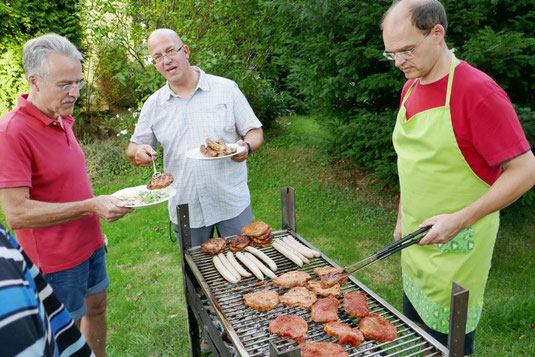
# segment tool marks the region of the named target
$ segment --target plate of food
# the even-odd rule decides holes
[[[245,147],[237,144],[227,144],[223,139],[219,139],[217,142],[210,139],[207,139],[205,144],[200,145],[200,147],[196,147],[191,149],[186,152],[186,157],[193,159],[202,160],[216,160],[231,157],[245,150]]]
[[[160,189],[149,190],[146,185],[136,186],[122,189],[112,194],[114,196],[127,202],[126,207],[137,209],[149,207],[168,201],[172,196],[176,194],[176,190],[170,186]]]

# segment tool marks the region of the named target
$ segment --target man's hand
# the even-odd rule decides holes
[[[419,243],[420,245],[433,244],[443,244],[447,243],[457,235],[464,227],[464,220],[462,220],[458,212],[451,214],[441,214],[427,219],[419,225],[419,229],[428,226],[433,226]]]
[[[152,158],[156,159],[157,153],[150,145],[130,143],[127,149],[127,157],[131,163],[137,166],[147,166],[152,164]]]
[[[243,151],[231,157],[231,159],[237,162],[241,162],[247,159],[248,157],[248,147],[246,143],[242,140],[241,139],[236,142],[237,145],[245,147]]]
[[[112,222],[117,220],[121,218],[128,213],[132,212],[133,209],[131,208],[124,207],[126,203],[124,201],[112,196],[106,195],[100,195],[102,196],[97,196],[92,199],[92,208],[95,214],[100,218],[108,222]]]

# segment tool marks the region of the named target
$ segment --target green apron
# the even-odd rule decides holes
[[[398,171],[400,180],[402,224],[403,235],[413,232],[426,219],[439,214],[453,213],[467,206],[484,194],[491,187],[475,174],[465,160],[458,146],[452,126],[450,108],[451,89],[455,68],[455,57],[452,53],[445,106],[430,109],[417,114],[407,121],[405,103],[417,81],[412,84],[404,98],[398,114],[393,136],[393,143],[398,156]],[[402,271],[404,291],[426,325],[434,330],[447,334],[449,330],[451,287],[453,280],[470,290],[466,331],[468,333],[476,328],[482,311],[484,290],[486,283],[499,224],[499,212],[495,212],[484,217],[468,228],[463,230],[447,244],[415,245],[402,251]]]

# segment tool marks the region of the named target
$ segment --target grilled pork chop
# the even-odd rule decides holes
[[[282,337],[294,339],[295,341],[300,342],[304,341],[306,339],[308,330],[308,326],[306,322],[302,317],[296,315],[288,314],[284,314],[286,315],[281,315],[272,320],[269,321],[269,327],[268,331],[273,334],[276,334]]]
[[[244,303],[248,306],[259,311],[263,312],[271,310],[277,307],[279,303],[279,296],[277,292],[273,290],[266,289],[251,293],[243,295]]]
[[[273,229],[269,225],[262,221],[257,221],[245,226],[241,229],[241,233],[250,237],[259,237],[267,233],[270,228]]]
[[[293,307],[297,306],[307,310],[311,310],[310,309],[313,303],[317,301],[316,294],[304,287],[297,286],[291,289],[284,294],[280,296],[280,302],[285,305]]]
[[[339,301],[335,298],[329,297],[327,298],[319,299],[312,305],[311,310],[311,317],[314,322],[323,322],[338,321],[338,313]]]
[[[279,287],[288,288],[292,288],[298,286],[305,286],[306,282],[312,277],[306,272],[298,270],[287,272],[280,275],[280,276],[273,280],[273,285]]]
[[[202,244],[201,245],[201,249],[205,252],[212,255],[216,255],[224,252],[226,244],[227,244],[227,240],[223,238],[213,238]]]
[[[369,315],[361,319],[359,326],[360,330],[367,339],[374,340],[381,342],[381,343],[394,340],[397,334],[397,330],[395,326],[390,322],[378,314],[374,313],[370,313]]]
[[[341,295],[340,284],[336,284],[333,286],[329,288],[323,289],[319,281],[315,280],[309,280],[307,283],[307,288],[311,290],[317,294],[318,295],[325,297],[333,297],[337,298]]]
[[[325,273],[320,276],[320,283],[323,288],[328,288],[337,284],[343,285],[348,279],[348,275],[346,271],[343,269],[336,269]]]
[[[351,326],[347,324],[333,321],[327,323],[324,327],[324,331],[330,335],[338,339],[341,344],[349,344],[354,347],[359,346],[364,340],[364,336],[361,331],[357,328],[351,328]]]
[[[251,240],[249,237],[241,235],[237,235],[235,238],[231,239],[229,245],[229,249],[234,252],[240,251],[244,249],[246,247],[251,244]]]
[[[364,293],[352,292],[344,292],[344,298],[343,305],[344,309],[350,316],[358,318],[362,318],[368,315],[369,312],[368,307],[366,300],[366,296]]]
[[[147,189],[150,190],[161,189],[167,187],[173,183],[174,179],[174,177],[169,173],[164,173],[159,176],[153,178],[152,177],[147,186]]]
[[[301,357],[347,357],[348,355],[343,348],[343,347],[338,344],[330,342],[313,342],[311,343],[302,343],[297,346],[301,348]]]

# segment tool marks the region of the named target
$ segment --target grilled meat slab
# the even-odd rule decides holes
[[[390,322],[378,314],[374,313],[370,313],[369,315],[361,319],[359,326],[360,330],[367,339],[374,340],[381,342],[381,343],[394,340],[397,334],[397,330],[395,326]]]
[[[241,233],[250,237],[259,237],[267,233],[267,232],[270,228],[273,229],[269,225],[262,221],[257,221],[245,226],[241,229]]]
[[[280,302],[285,305],[293,307],[297,306],[307,310],[311,310],[310,309],[313,303],[317,301],[316,294],[304,287],[297,286],[291,289],[284,294],[280,296]]]
[[[366,299],[366,294],[362,293],[354,292],[344,292],[344,298],[343,305],[344,309],[350,316],[358,318],[362,318],[368,315],[369,311]]]
[[[212,255],[216,255],[224,252],[226,244],[227,244],[227,240],[223,238],[212,238],[206,242],[201,244],[201,249],[205,252]]]
[[[311,310],[311,317],[313,321],[319,323],[323,322],[338,321],[338,313],[339,301],[335,298],[329,297],[327,298],[319,299],[312,305]]]
[[[169,186],[173,183],[174,179],[174,177],[169,173],[164,173],[159,176],[153,178],[152,177],[147,186],[147,189],[150,190],[161,189]]]
[[[244,303],[248,306],[259,311],[263,312],[271,310],[277,307],[279,303],[279,296],[277,292],[273,290],[265,289],[256,292],[250,293],[243,295]]]
[[[246,247],[251,244],[251,240],[249,237],[241,235],[237,235],[234,239],[230,239],[229,248],[231,251],[235,252],[243,250]]]
[[[346,271],[343,269],[334,269],[336,270],[332,270],[325,273],[320,276],[320,282],[322,287],[324,288],[328,288],[337,284],[343,285],[348,279],[348,275]]]
[[[302,343],[297,346],[301,348],[301,357],[348,357],[348,355],[345,351],[341,345],[335,343],[329,342],[313,342],[311,343]]]
[[[274,319],[269,321],[269,327],[268,331],[273,334],[276,334],[282,337],[287,338],[293,339],[298,342],[302,342],[306,339],[308,330],[308,326],[305,320],[301,317],[296,315],[289,314],[285,314],[279,316]]]
[[[298,270],[287,272],[280,275],[280,276],[273,280],[273,285],[279,287],[288,288],[292,288],[298,286],[305,286],[306,282],[312,277],[306,272]]]
[[[307,288],[319,295],[323,297],[336,297],[336,298],[341,296],[340,284],[336,284],[333,286],[329,288],[323,289],[319,281],[315,280],[309,280],[307,283]]]
[[[341,344],[349,344],[354,347],[359,346],[364,340],[364,336],[361,331],[357,328],[351,328],[351,326],[347,324],[333,321],[327,323],[324,327],[324,331],[330,335],[338,339]]]

